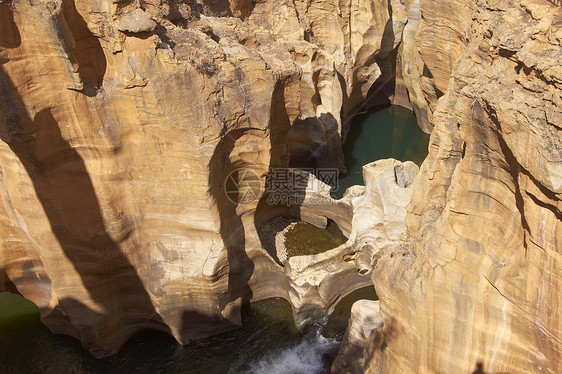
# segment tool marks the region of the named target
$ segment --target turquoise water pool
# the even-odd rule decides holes
[[[332,192],[334,197],[341,198],[348,187],[355,185],[363,185],[362,166],[366,164],[380,159],[393,158],[402,161],[414,161],[419,167],[427,155],[429,136],[418,127],[414,112],[400,106],[391,106],[372,113],[361,114],[353,119],[350,130],[343,147],[347,176],[340,176],[338,189]]]

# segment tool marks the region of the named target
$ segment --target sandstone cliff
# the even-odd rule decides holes
[[[0,245],[0,289],[17,291],[40,306],[43,321],[53,330],[76,336],[96,356],[111,354],[137,330],[150,327],[172,333],[181,343],[231,328],[240,321],[240,305],[250,300],[279,295],[291,301],[298,322],[317,312],[321,319],[341,296],[372,278],[379,295],[381,318],[356,312],[362,321],[376,320],[372,334],[354,322],[349,333],[367,371],[414,372],[558,372],[560,367],[560,251],[561,245],[562,17],[560,8],[544,0],[382,1],[252,1],[112,2],[101,0],[12,1],[0,1]],[[415,181],[406,241],[396,240],[404,227],[403,214],[393,222],[378,188],[353,189],[345,200],[322,207],[271,207],[260,199],[268,167],[315,166],[342,168],[341,142],[354,111],[367,97],[382,98],[392,94],[411,104],[424,131],[432,133],[429,155]],[[262,245],[258,228],[277,215],[293,215],[320,224],[327,216],[336,219],[347,235],[355,230],[357,239],[315,258],[293,259],[283,269]],[[256,201],[235,205],[223,192],[228,175],[248,184],[239,168],[251,170],[262,183]],[[366,170],[395,191],[392,174]],[[397,66],[396,92],[387,92]],[[346,279],[335,287],[329,286],[337,274]],[[398,205],[408,202],[411,188]]]
[[[240,303],[269,296],[289,297],[285,272],[262,247],[256,230],[266,217],[256,213],[260,200],[245,204],[233,204],[224,193],[224,180],[238,168],[250,169],[263,185],[268,166],[318,166],[343,168],[340,142],[355,108],[363,101],[373,83],[381,77],[382,63],[398,46],[404,21],[404,6],[398,2],[375,1],[259,1],[112,2],[105,0],[67,0],[27,1],[15,0],[0,2],[0,213],[0,288],[16,291],[39,305],[43,322],[53,330],[75,336],[98,357],[112,353],[138,329],[153,328],[170,332],[182,343],[231,328],[240,321]],[[342,295],[334,293],[333,297],[319,302],[324,311]],[[267,214],[288,214],[271,210]],[[244,177],[234,172],[240,183]]]
[[[441,1],[421,1],[414,49],[405,63],[412,103],[433,127],[428,155],[416,180],[408,217],[408,242],[383,255],[376,264],[373,277],[384,321],[383,341],[367,372],[417,372],[556,373],[562,369],[561,317],[562,183],[562,9],[547,1],[523,1],[506,2],[489,0]],[[403,37],[412,38],[414,34],[407,30]]]

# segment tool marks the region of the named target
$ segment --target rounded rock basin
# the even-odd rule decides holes
[[[334,221],[328,220],[328,226],[323,229],[307,222],[301,221],[295,223],[286,231],[284,244],[287,253],[287,257],[319,254],[339,246],[348,240]]]

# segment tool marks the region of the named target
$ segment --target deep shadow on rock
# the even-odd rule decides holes
[[[119,247],[107,233],[97,197],[86,167],[79,153],[63,138],[58,123],[49,109],[43,109],[32,119],[28,117],[21,100],[11,86],[9,79],[1,68],[0,77],[4,120],[7,126],[0,131],[0,137],[18,157],[32,181],[37,195],[64,254],[73,264],[92,300],[104,309],[103,317],[81,304],[62,300],[57,308],[74,323],[74,332],[67,328],[65,332],[79,337],[85,346],[90,348],[95,354],[102,356],[112,352],[128,338],[127,334],[119,335],[116,330],[145,325],[167,331],[153,307],[151,300],[135,269]],[[98,346],[102,341],[104,346]]]

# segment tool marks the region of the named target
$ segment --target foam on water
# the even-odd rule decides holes
[[[324,356],[336,354],[340,344],[336,339],[328,338],[323,337],[320,333],[315,333],[306,336],[296,345],[273,351],[248,365],[252,368],[246,373],[257,374],[261,374],[265,373],[272,374],[317,374],[329,372]]]

